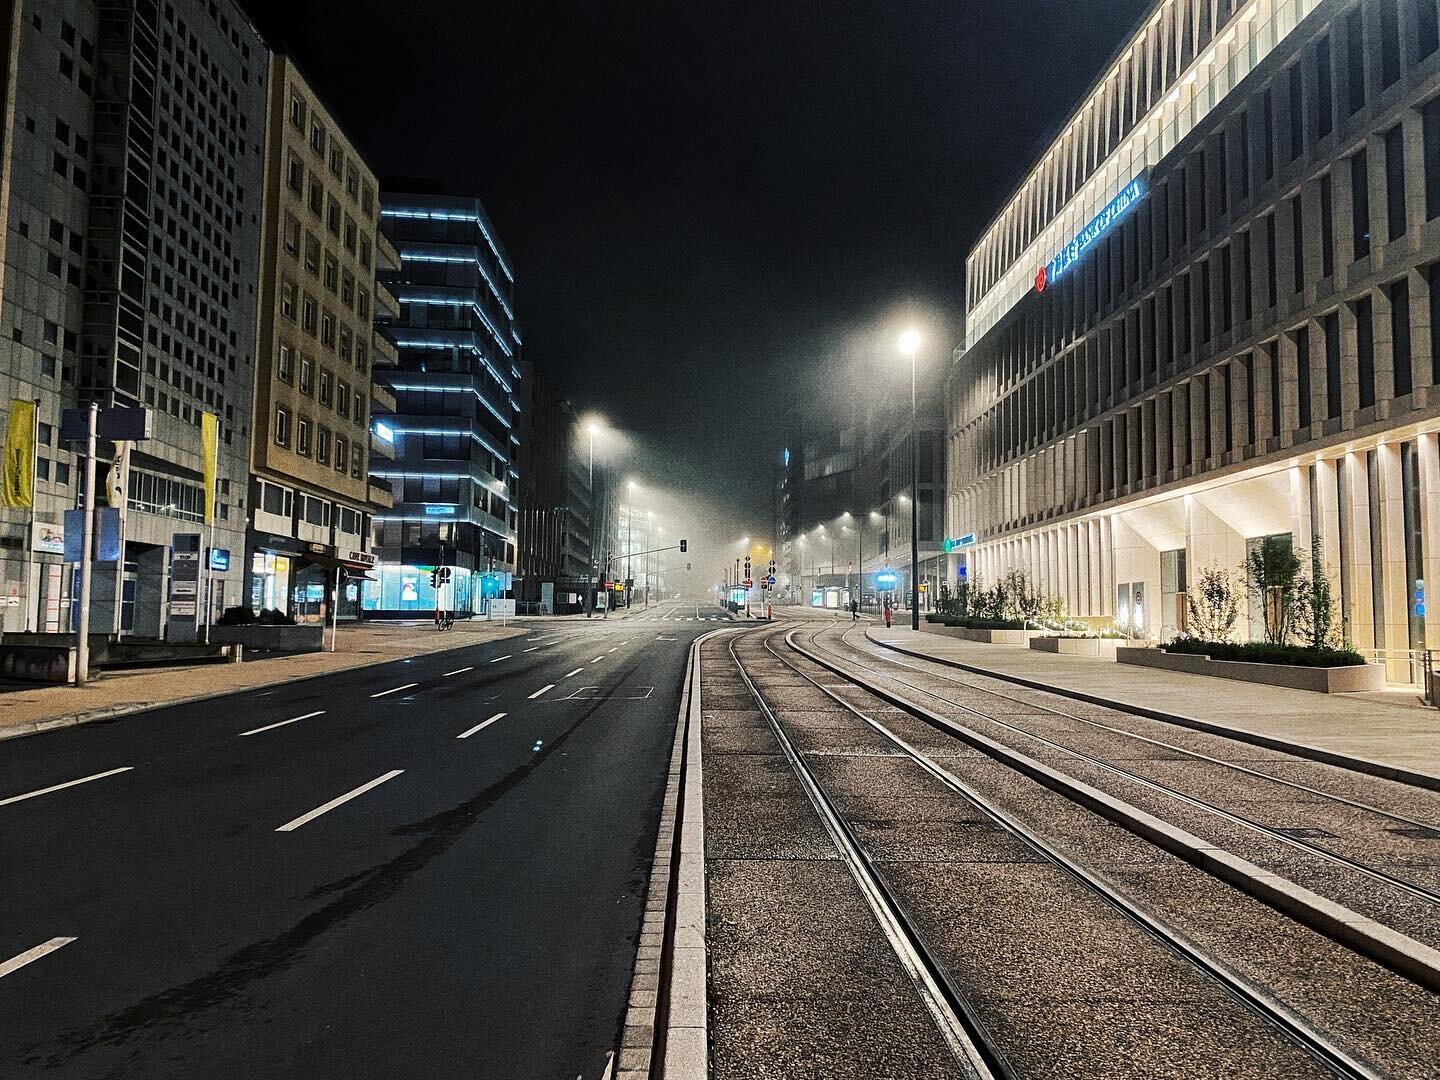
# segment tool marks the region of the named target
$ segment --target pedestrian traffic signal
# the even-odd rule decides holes
[[[681,553],[686,553],[688,550],[688,540],[683,538],[680,541],[679,549]]]

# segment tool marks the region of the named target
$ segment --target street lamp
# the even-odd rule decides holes
[[[588,444],[588,490],[589,512],[589,572],[587,580],[586,601],[586,618],[592,617],[596,598],[595,561],[597,537],[594,490],[594,445],[595,437],[600,427],[599,423],[592,421],[586,425]]]
[[[921,344],[921,337],[918,331],[912,328],[905,331],[899,339],[899,350],[910,358],[912,379],[911,408],[911,611],[912,631],[919,631],[918,535],[918,453],[916,387],[916,357]]]

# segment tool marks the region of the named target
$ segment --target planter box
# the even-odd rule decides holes
[[[1178,653],[1170,654],[1161,649],[1120,647],[1116,651],[1116,660],[1122,663],[1265,684],[1323,693],[1348,693],[1384,690],[1386,683],[1384,666],[1377,663],[1329,668],[1211,660],[1208,656]]]
[[[1111,638],[1100,638],[1049,636],[1045,637],[1033,637],[1028,644],[1032,650],[1059,654],[1115,659],[1117,648],[1123,639]]]
[[[326,628],[319,624],[294,625],[229,625],[213,624],[210,628],[210,641],[216,643],[232,643],[242,645],[246,651],[276,651],[296,653],[322,651]]]
[[[76,648],[72,645],[55,644],[45,645],[19,644],[0,644],[0,676],[11,679],[69,684],[74,684],[76,675]]]
[[[981,630],[927,623],[922,623],[921,627],[923,631],[980,643],[1025,646],[1030,639],[1043,635],[1045,631],[1015,629]]]

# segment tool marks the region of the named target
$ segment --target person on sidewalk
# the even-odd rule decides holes
[[[892,612],[890,599],[886,597],[883,608],[885,625],[887,629],[891,628]]]
[[[853,598],[850,603],[850,611],[852,615],[852,622],[857,622],[858,618],[859,602]]]

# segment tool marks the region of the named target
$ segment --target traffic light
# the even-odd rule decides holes
[[[438,588],[441,579],[440,576],[440,570],[438,567],[431,570],[430,581],[432,588]]]
[[[688,551],[688,540],[683,538],[680,541],[679,549],[682,554]]]

